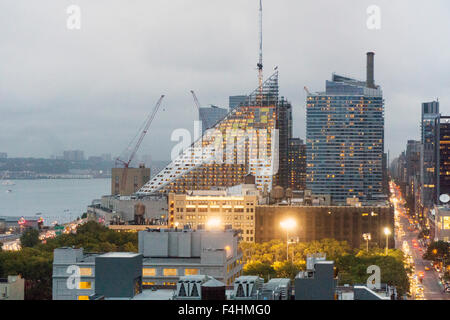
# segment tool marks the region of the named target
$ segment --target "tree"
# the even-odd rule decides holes
[[[283,262],[276,262],[273,266],[273,267],[276,272],[276,276],[279,278],[287,278],[294,279],[297,274],[298,274],[300,270],[299,266],[295,264],[290,261],[285,261]]]
[[[399,295],[401,296],[409,291],[409,282],[407,272],[404,266],[404,254],[399,250],[389,250],[388,256],[384,255],[384,250],[379,248],[373,248],[368,251],[364,250],[359,251],[356,255],[352,254],[343,256],[337,259],[336,264],[338,271],[339,281],[340,285],[349,284],[365,284],[369,276],[367,273],[367,268],[372,265],[380,266],[381,274],[381,283],[386,283],[390,285],[396,286]]]
[[[129,242],[128,242],[124,245],[123,246],[123,251],[126,252],[138,252],[137,248],[136,247],[133,243]]]
[[[423,256],[423,259],[433,261],[444,261],[449,259],[450,244],[444,241],[438,241],[430,244]]]
[[[20,240],[22,247],[34,247],[38,244],[40,243],[39,236],[39,231],[34,229],[31,229],[31,228],[24,231],[20,238]]]
[[[266,282],[270,278],[276,277],[276,273],[274,269],[270,264],[261,262],[262,261],[253,261],[251,262],[250,262],[245,265],[243,270],[245,275],[257,275],[265,279]]]
[[[6,251],[0,252],[0,278],[10,275],[21,274],[26,281],[25,294],[25,300],[42,300],[51,299],[52,293],[52,272],[53,252],[55,248],[66,247],[84,248],[86,252],[99,252],[122,251],[137,252],[138,238],[138,233],[120,233],[105,227],[93,221],[78,227],[76,234],[63,234],[51,239],[47,239],[46,244],[40,243],[38,238],[39,234],[36,230],[26,230],[21,238],[23,248],[19,251]]]

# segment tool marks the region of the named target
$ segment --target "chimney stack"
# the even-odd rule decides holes
[[[368,52],[367,55],[367,70],[366,85],[368,88],[372,88],[375,89],[374,74],[374,52]]]

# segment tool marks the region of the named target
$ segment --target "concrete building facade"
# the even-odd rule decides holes
[[[335,300],[335,291],[338,283],[337,274],[335,270],[333,261],[327,261],[324,255],[311,255],[307,257],[307,267],[305,271],[299,272],[294,281],[295,285],[295,300]]]
[[[88,214],[91,213],[95,218],[104,220],[108,224],[119,220],[127,224],[135,224],[140,221],[143,222],[137,224],[149,224],[151,220],[167,220],[168,208],[167,196],[161,195],[155,195],[138,198],[139,197],[103,196],[99,202],[88,207]]]
[[[450,242],[450,208],[447,206],[435,206],[434,211],[434,224],[435,228],[434,233],[434,237],[436,241],[441,241]]]
[[[114,195],[129,196],[137,192],[150,178],[150,168],[145,168],[145,166],[142,166],[138,168],[112,168],[111,173],[111,194]],[[126,180],[125,184],[122,180],[124,176],[123,175],[124,170],[127,170]]]
[[[214,219],[222,226],[227,225],[236,230],[241,230],[242,234],[240,236],[242,241],[251,242],[255,242],[255,208],[259,204],[260,192],[256,189],[255,185],[241,185],[224,190],[194,191],[187,194],[169,194],[169,215],[174,217],[174,224],[180,226],[188,225],[194,229],[203,229],[208,228],[208,222]]]
[[[143,288],[158,287],[173,288],[182,276],[193,275],[207,275],[230,285],[242,274],[242,253],[238,247],[238,234],[235,230],[219,231],[196,231],[185,229],[181,230],[149,230],[139,232],[139,253],[85,253],[83,248],[58,248],[54,250],[52,296],[54,300],[87,300],[96,293],[116,298],[134,296]],[[118,284],[125,283],[120,292],[108,285],[111,281]],[[139,273],[135,273],[136,267],[139,266]],[[102,284],[98,286],[99,278]],[[141,283],[142,288],[136,287]]]
[[[239,235],[235,230],[219,231],[196,231],[184,229],[174,231],[158,230],[151,230],[139,232],[139,252],[144,256],[143,265],[143,286],[174,286],[181,276],[196,275],[205,275],[213,277],[229,286],[242,272],[242,253],[238,247]]]
[[[25,280],[19,275],[15,276],[9,276],[6,278],[0,278],[0,301],[5,300],[24,300],[24,296]]]
[[[394,215],[393,206],[383,205],[367,207],[345,206],[301,206],[293,205],[289,206],[277,205],[264,205],[256,207],[255,224],[255,236],[256,242],[267,242],[275,239],[286,240],[286,231],[280,227],[280,223],[287,218],[291,218],[296,220],[298,226],[296,230],[289,231],[289,236],[301,242],[308,242],[325,239],[334,239],[340,241],[347,241],[351,247],[358,248],[365,243],[363,237],[363,233],[370,233],[372,238],[371,243],[384,247],[387,239],[383,233],[384,228],[387,227],[394,231]],[[392,234],[389,239],[389,245],[392,249],[395,243]]]

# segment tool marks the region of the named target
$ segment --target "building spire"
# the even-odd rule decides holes
[[[260,0],[259,13],[259,61],[257,65],[258,71],[259,90],[261,95],[262,95],[263,80],[263,44],[262,23],[262,0]]]

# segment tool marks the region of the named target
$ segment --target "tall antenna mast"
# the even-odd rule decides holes
[[[262,0],[260,0],[259,15],[259,61],[257,65],[258,71],[259,89],[260,93],[262,99],[263,83],[263,44],[262,23]]]

